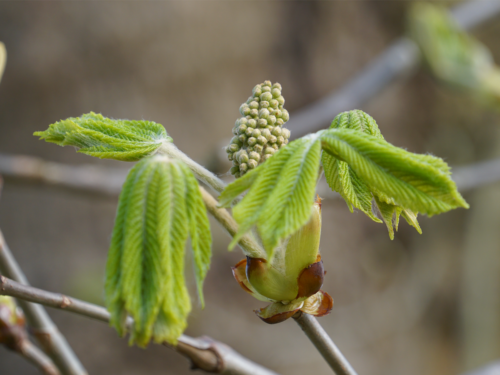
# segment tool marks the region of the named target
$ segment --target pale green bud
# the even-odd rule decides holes
[[[265,80],[263,84],[262,85],[263,87],[267,87],[271,88],[272,86],[272,84],[270,80]]]
[[[240,142],[240,140],[239,142],[238,137],[236,137],[236,136],[231,139],[231,144],[238,144],[239,146]]]
[[[253,88],[252,92],[254,97],[260,96],[262,92],[261,85],[257,85]]]
[[[250,159],[247,164],[250,169],[253,169],[257,167],[258,166],[258,162],[256,160]]]
[[[281,126],[285,123],[284,122],[282,118],[277,118],[277,120],[276,125]],[[281,112],[280,115],[281,117]]]
[[[277,137],[273,135],[269,135],[271,136],[268,139],[268,141],[272,144],[277,142]]]
[[[272,89],[279,89],[281,92],[282,88],[281,84],[276,82],[276,84],[275,82],[272,86]]]
[[[260,97],[261,101],[265,101],[270,102],[273,98],[271,93],[269,92],[263,92],[263,93]]]
[[[286,139],[288,139],[289,138],[291,134],[290,135],[290,130],[286,128],[282,128],[282,136]]]
[[[229,161],[233,161],[233,153],[228,150],[225,151],[229,151],[228,155],[228,159]]]
[[[249,146],[253,146],[257,143],[257,139],[253,137],[249,137],[251,138],[248,138],[247,142]]]
[[[259,119],[258,122],[259,127],[264,128],[265,126],[266,128],[268,124],[266,119]]]
[[[268,141],[270,136],[271,136],[271,131],[270,133],[269,129],[265,129],[262,132],[262,134]]]
[[[262,119],[267,119],[270,113],[268,109],[262,108],[264,109],[261,109],[258,113],[259,117]]]
[[[255,119],[250,119],[249,121],[248,119],[247,125],[248,127],[255,128],[257,125],[257,123]]]
[[[275,116],[274,115],[270,115],[268,118],[268,123],[272,125],[274,125],[275,124],[277,120]]]
[[[242,145],[243,144],[246,142],[247,138],[247,136],[243,134],[240,134],[238,138]]]
[[[275,143],[276,144],[272,144],[272,146],[276,151],[279,150],[279,146]]]
[[[250,108],[253,109],[258,109],[259,107],[259,103],[255,101],[251,101],[249,105]],[[252,97],[251,99],[253,99]]]
[[[262,92],[264,93],[269,92],[270,94],[271,90],[271,87],[267,86],[263,86],[262,88]],[[272,98],[272,93],[271,96]]]
[[[284,140],[285,141],[283,137],[284,136],[278,136],[277,139],[276,143],[279,145],[280,145],[284,144]]]
[[[258,152],[260,154],[263,150],[263,146],[259,144],[257,144],[252,148],[256,151],[254,152]]]
[[[270,104],[268,101],[261,101],[260,104],[261,108],[268,108]]]
[[[237,172],[233,174],[235,178],[237,178],[241,177],[241,174],[238,172]]]
[[[248,120],[247,121],[246,117],[242,117],[238,120],[236,121],[238,121],[240,125],[245,124],[247,124]]]
[[[280,97],[281,95],[281,90],[277,89],[278,88],[273,88],[271,92],[274,98]]]
[[[246,153],[241,153],[239,156],[239,161],[240,163],[244,163],[248,162],[249,158],[248,154],[245,152]]]
[[[274,99],[269,102],[271,107],[275,109],[278,109],[279,105],[279,102],[275,99]]]
[[[257,142],[262,145],[265,145],[267,143],[267,139],[261,135],[261,137],[260,135],[257,139]]]
[[[248,165],[245,163],[243,163],[239,165],[240,174],[241,172],[243,173],[247,171],[248,169]]]
[[[279,147],[280,149],[286,146],[286,143],[282,143]]]
[[[239,172],[239,166],[233,166],[232,168],[231,166],[230,173],[233,175],[238,172]]]
[[[261,131],[258,129],[254,129],[252,133],[252,136],[256,138],[257,138],[261,135]]]
[[[249,153],[253,151],[254,151],[255,146],[253,147],[247,147],[247,152]]]
[[[263,160],[265,161],[272,157],[272,154],[266,154],[263,156]]]
[[[270,155],[274,154],[276,150],[272,147],[266,147],[265,152],[265,154],[270,154]]]
[[[246,102],[248,105],[254,100],[253,96],[250,96],[247,100]]]
[[[248,115],[250,114],[250,110],[249,106],[245,103],[240,106],[240,113],[244,116]]]
[[[289,114],[287,110],[283,109],[282,112],[282,119],[285,121],[283,122],[287,122],[289,119]]]
[[[271,132],[272,134],[273,135],[278,137],[279,136],[282,134],[282,131],[280,127],[278,126],[277,126],[273,128]]]
[[[256,117],[260,114],[259,113],[258,109],[249,109],[249,112],[250,116],[255,118]]]
[[[261,158],[259,153],[257,152],[251,152],[249,155],[249,157],[251,160],[260,161],[260,157]]]
[[[247,129],[247,125],[243,124],[239,125],[238,129],[237,127],[238,134],[244,134],[246,129]]]
[[[253,132],[255,129],[251,127],[248,127],[245,132],[245,135],[249,137],[251,137]]]
[[[275,99],[279,102],[279,103],[282,107],[283,106],[285,102],[285,100],[283,96],[281,96]]]

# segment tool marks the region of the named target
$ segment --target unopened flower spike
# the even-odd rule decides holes
[[[319,246],[321,230],[321,200],[319,196],[311,209],[311,218],[304,226],[283,241],[274,251],[270,259],[246,257],[232,268],[233,276],[244,290],[259,300],[272,303],[266,307],[255,311],[258,317],[267,323],[272,324],[284,321],[300,310],[311,315],[320,316],[328,314],[333,306],[333,299],[326,293],[320,290],[325,273],[319,252]],[[234,163],[230,173],[239,178],[250,170],[272,157],[274,153],[288,144],[290,131],[282,126],[289,118],[289,114],[283,107],[284,99],[281,93],[281,85],[277,83],[273,84],[269,81],[265,82],[254,87],[252,96],[240,108],[241,118],[237,120],[233,131],[234,137],[227,148],[228,158]]]
[[[230,173],[237,178],[243,175],[268,159],[278,150],[288,143],[290,135],[290,131],[282,126],[289,120],[288,110],[283,108],[285,101],[281,93],[282,87],[278,82],[273,84],[269,81],[264,81],[263,83],[256,85],[247,101],[240,106],[240,113],[242,117],[236,120],[233,130],[233,137],[230,143],[226,148],[228,158],[233,164]]]

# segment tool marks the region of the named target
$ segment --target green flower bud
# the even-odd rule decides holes
[[[284,136],[278,136],[277,139],[276,143],[279,145],[280,145],[284,144],[284,140],[285,141],[283,137]]]
[[[250,159],[247,164],[250,169],[253,169],[257,167],[258,166],[258,162],[256,160]]]
[[[272,154],[266,154],[263,156],[263,160],[265,161],[268,160],[271,156],[272,158]]]
[[[277,118],[277,120],[276,125],[281,126],[285,123],[284,122],[282,118]]]
[[[268,108],[270,104],[268,101],[261,101],[260,104],[261,108]]]
[[[259,113],[258,109],[251,109],[249,112],[250,116],[256,118],[254,117],[258,117]]]
[[[268,109],[264,108],[262,109],[258,112],[259,117],[262,119],[267,119],[270,113]]]
[[[275,153],[277,151],[272,147],[266,147],[265,152],[265,154],[269,154],[271,155]]]
[[[255,101],[251,101],[249,105],[250,108],[253,109],[258,109],[259,107],[259,103]],[[253,99],[255,98],[250,98]]]
[[[240,142],[240,140],[239,142],[238,137],[236,137],[236,136],[231,139],[231,144],[238,144],[239,146]]]
[[[265,119],[259,119],[258,122],[259,127],[264,128],[268,125],[267,120]]]
[[[229,161],[233,161],[233,153],[231,152],[229,153],[228,154],[228,159]]]
[[[277,120],[275,116],[274,115],[270,115],[268,118],[268,123],[272,125],[274,125],[275,124]]]
[[[250,119],[249,121],[248,119],[247,125],[248,127],[255,128],[257,125],[257,123],[255,119]]]
[[[271,107],[275,109],[278,109],[279,105],[279,102],[275,99],[274,99],[269,102]]]
[[[279,146],[275,143],[276,144],[272,144],[272,146],[276,151],[279,150]]]
[[[240,106],[240,113],[244,116],[248,115],[250,114],[250,110],[249,106],[245,103]]]
[[[260,97],[261,101],[265,101],[270,102],[273,98],[272,94],[269,92],[263,92],[263,93]],[[265,91],[264,89],[263,91]]]
[[[270,94],[271,90],[271,87],[267,86],[263,86],[262,88],[262,92],[264,93],[269,92]],[[271,96],[272,98],[272,93]]]
[[[277,137],[273,135],[271,135],[268,140],[268,143],[269,141],[272,145],[273,144],[277,142]]]
[[[286,143],[282,143],[279,147],[280,149],[286,146]]]
[[[265,80],[263,84],[262,83],[262,87],[265,87],[266,86],[270,88],[272,87],[272,84],[270,80]]]
[[[254,99],[252,96],[248,98],[246,102],[246,104],[248,104],[249,105]]]
[[[281,92],[282,88],[281,84],[276,82],[276,84],[275,82],[272,86],[272,89],[276,89],[275,88],[280,90]]]
[[[246,117],[242,117],[236,121],[239,122],[240,125],[245,124],[247,124],[248,120],[247,121]]]
[[[256,144],[253,148],[255,152],[259,153],[260,154],[263,150],[263,146],[259,144]]]
[[[257,152],[251,152],[249,155],[249,157],[251,160],[260,161],[261,158],[259,153]]]
[[[282,111],[280,109],[276,109],[274,114],[276,117],[278,119],[282,117]]]
[[[252,136],[256,138],[257,138],[261,135],[261,131],[258,129],[254,129],[252,133]]]
[[[249,137],[251,137],[253,133],[253,132],[255,129],[251,127],[248,127],[245,132],[245,135]]]
[[[243,153],[239,155],[239,162],[242,163],[247,163],[249,159],[249,157],[247,153],[245,151],[244,155]]]
[[[239,166],[233,166],[232,168],[231,166],[230,173],[233,175],[238,172],[239,172]]]
[[[255,147],[255,146],[251,147],[247,147],[247,153],[253,152]]]
[[[262,131],[262,135],[267,139],[269,139],[269,138],[271,135],[271,133],[269,129],[265,129]]]
[[[273,88],[271,92],[274,98],[280,97],[281,95],[281,90],[277,89],[278,88]]]
[[[243,145],[246,142],[247,136],[244,134],[240,134],[238,138]]]
[[[257,85],[253,88],[252,92],[254,97],[260,96],[262,92],[261,85]]]
[[[245,163],[243,163],[239,165],[240,174],[241,173],[245,173],[248,169],[248,165]]]
[[[280,127],[278,126],[277,126],[273,128],[271,132],[272,134],[273,135],[278,137],[279,136],[282,134],[282,131]]]
[[[240,176],[242,175],[238,172],[237,172],[232,175],[236,178],[242,177]]]
[[[237,129],[238,134],[244,134],[246,129],[247,129],[247,125],[243,124],[241,124]]]
[[[232,143],[229,147],[228,145],[228,150],[229,148],[230,152],[234,152],[233,153],[239,150],[240,148],[241,147],[236,144]]]
[[[253,137],[251,137],[247,139],[247,142],[249,146],[253,146],[257,143],[257,139]]]
[[[281,96],[275,99],[279,102],[279,103],[282,107],[283,106],[285,102],[285,100],[283,96]]]
[[[262,145],[265,145],[267,143],[267,139],[261,135],[261,137],[260,135],[257,139],[257,142]]]
[[[282,136],[286,139],[288,139],[290,137],[290,133],[289,129],[285,128],[282,128]]]
[[[283,122],[287,122],[289,119],[289,114],[287,110],[283,109],[282,112],[282,119],[285,121]]]

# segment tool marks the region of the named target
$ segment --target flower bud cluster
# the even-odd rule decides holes
[[[237,178],[242,176],[248,171],[254,168],[268,159],[277,151],[288,143],[290,135],[290,131],[282,126],[289,120],[289,113],[283,106],[285,101],[281,93],[282,88],[279,83],[272,84],[269,80],[254,87],[252,96],[240,106],[240,112],[243,117],[236,120],[233,130],[234,136],[226,150],[229,159],[233,164],[230,173]]]

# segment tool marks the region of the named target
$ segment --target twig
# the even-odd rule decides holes
[[[54,361],[64,375],[86,375],[87,373],[67,342],[55,325],[51,320],[43,307],[39,305],[28,303],[22,300],[18,300],[19,304],[33,330],[34,335],[47,353]],[[0,230],[0,272],[10,278],[28,286],[26,278],[10,251]]]
[[[308,337],[313,344],[337,375],[358,375],[328,335],[314,317],[308,314],[299,312],[293,316],[294,319]]]
[[[27,338],[20,343],[18,353],[22,355],[26,359],[38,368],[43,374],[48,375],[60,375],[59,371],[54,365],[52,361],[46,356],[44,352],[31,343]]]
[[[341,112],[359,107],[395,80],[410,73],[418,65],[421,54],[416,44],[410,38],[402,37],[393,43],[367,66],[364,70],[340,89],[298,111],[292,113],[286,126],[290,129],[293,138],[298,138],[326,127],[336,115]],[[500,0],[480,0],[466,2],[451,10],[451,16],[457,21],[458,25],[465,29],[470,29],[485,21],[494,17],[500,12]]]
[[[191,360],[194,366],[207,372],[236,375],[276,375],[278,374],[261,366],[243,357],[225,344],[206,337],[200,338],[193,338],[182,334],[175,348],[165,343],[164,345],[173,349]],[[0,295],[8,295],[24,301],[28,301],[71,312],[105,322],[109,322],[110,314],[105,308],[60,294],[46,291],[16,282],[0,275]],[[134,323],[130,317],[127,322],[128,328]]]

